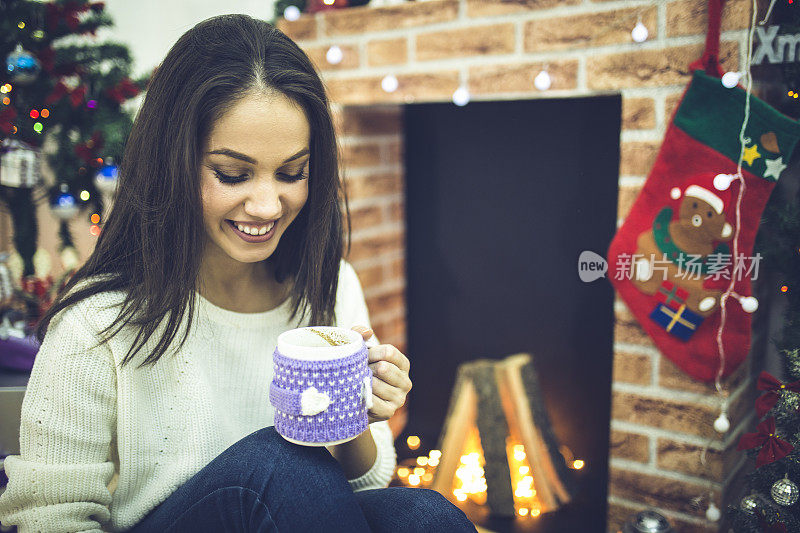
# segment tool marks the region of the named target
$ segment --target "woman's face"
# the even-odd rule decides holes
[[[205,147],[201,167],[201,190],[204,224],[209,241],[208,252],[214,257],[215,268],[237,268],[229,259],[241,263],[261,262],[273,253],[281,237],[303,207],[308,197],[308,184],[310,128],[303,110],[281,93],[267,95],[251,95],[240,101],[214,124]]]

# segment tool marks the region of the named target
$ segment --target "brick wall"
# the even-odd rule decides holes
[[[362,279],[374,326],[381,340],[405,348],[403,181],[400,105],[405,102],[448,102],[459,85],[467,85],[473,100],[582,96],[620,92],[623,100],[619,189],[619,224],[628,213],[657,154],[670,117],[689,78],[688,64],[702,54],[706,24],[705,3],[699,0],[646,1],[532,0],[430,0],[377,8],[362,7],[305,15],[296,21],[279,21],[279,27],[305,49],[322,73],[335,108],[344,156],[343,164],[354,216],[353,250],[350,258]],[[616,317],[610,454],[609,531],[616,531],[630,513],[651,504],[663,510],[682,531],[714,531],[704,516],[710,490],[719,507],[742,459],[734,444],[749,422],[753,398],[752,373],[746,363],[725,384],[730,400],[731,431],[722,439],[711,428],[719,410],[714,388],[691,380],[661,355],[619,299],[614,307]],[[729,0],[723,12],[721,61],[726,70],[737,70],[746,57],[746,30],[751,16],[750,0]],[[531,83],[545,63],[552,78],[552,89],[542,94]],[[645,43],[634,43],[629,35],[639,16],[650,32]],[[324,54],[333,43],[341,47],[345,56],[340,64],[328,65]],[[400,87],[390,94],[381,90],[381,79],[389,73],[397,77]],[[700,462],[701,451],[708,444],[705,467]],[[691,501],[699,495],[707,498],[699,505]]]

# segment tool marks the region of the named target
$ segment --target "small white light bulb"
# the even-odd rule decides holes
[[[635,42],[644,42],[648,37],[649,33],[647,28],[640,20],[633,29],[631,33],[632,37]]]
[[[714,522],[718,521],[721,517],[721,512],[719,508],[712,502],[711,502],[706,512],[706,518],[710,521]]]
[[[739,300],[743,310],[748,313],[754,313],[758,308],[758,300],[754,297],[748,296],[746,297],[741,297]]]
[[[673,200],[677,200],[681,195],[681,189],[678,187],[673,187],[670,192],[670,196]]]
[[[733,88],[737,86],[742,76],[740,72],[726,72],[721,79],[722,85],[727,88]]]
[[[333,45],[328,49],[326,53],[326,57],[327,61],[331,64],[337,64],[341,62],[343,57],[343,52],[341,48],[337,45]]]
[[[294,21],[300,18],[301,13],[298,7],[294,5],[291,5],[286,7],[283,14],[285,19],[290,21]]]
[[[394,92],[398,88],[399,84],[398,80],[395,76],[390,74],[384,77],[381,82],[382,89],[386,92]]]
[[[717,190],[722,191],[727,190],[734,179],[736,179],[736,175],[728,174],[719,174],[715,176],[713,182],[714,186]]]
[[[730,428],[730,423],[728,418],[725,412],[722,412],[719,416],[714,423],[714,429],[719,433],[726,433]]]
[[[463,106],[467,104],[470,100],[470,96],[468,91],[466,87],[461,86],[454,91],[452,98],[453,103],[459,106]]]
[[[534,79],[534,84],[537,89],[541,91],[545,91],[549,89],[551,85],[551,78],[549,74],[546,70],[542,70]]]

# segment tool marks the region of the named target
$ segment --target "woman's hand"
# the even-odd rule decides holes
[[[369,423],[387,420],[405,403],[407,394],[412,389],[412,383],[409,377],[410,363],[407,357],[395,347],[389,344],[382,344],[368,348],[368,360],[373,376],[372,384],[373,406],[368,412]],[[350,328],[361,333],[365,341],[373,335],[373,331],[365,326],[355,326]]]

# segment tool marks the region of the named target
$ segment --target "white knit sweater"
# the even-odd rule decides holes
[[[133,341],[135,332],[130,326],[98,348],[90,350],[104,327],[115,320],[123,294],[120,290],[92,296],[58,314],[51,323],[34,364],[23,403],[20,436],[20,455],[7,456],[4,466],[10,481],[0,499],[0,524],[18,526],[20,533],[34,532],[125,531],[136,525],[144,516],[228,447],[253,432],[274,424],[274,410],[268,399],[268,388],[273,376],[272,357],[280,332],[309,323],[289,322],[290,298],[273,310],[257,313],[239,313],[217,307],[198,294],[194,321],[189,337],[179,353],[172,353],[184,331],[183,324],[167,353],[152,367],[135,368],[146,356],[141,352],[121,370],[117,366]],[[349,328],[356,325],[371,326],[359,279],[351,265],[342,260],[335,309],[336,325]],[[354,491],[388,486],[394,472],[397,458],[389,425],[385,420],[369,425],[377,446],[377,460],[367,473],[349,482]],[[163,332],[164,321],[142,351],[149,354]],[[120,477],[113,493],[107,488],[116,470]],[[379,344],[376,336],[366,341],[368,346]]]

